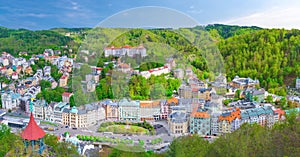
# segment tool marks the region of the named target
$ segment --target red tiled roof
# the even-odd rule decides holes
[[[24,130],[22,131],[21,136],[23,139],[30,140],[37,140],[45,136],[46,133],[39,127],[34,119],[32,112],[30,115],[30,120],[28,124]]]
[[[230,115],[223,117],[224,116],[219,116],[219,121],[223,120],[227,120],[230,124],[234,119],[238,118],[241,119],[241,117],[240,113],[241,113],[239,108],[236,108],[236,110],[231,112]]]
[[[130,45],[126,45],[122,47],[114,47],[114,46],[103,48],[106,50],[112,50],[116,49],[114,50],[119,49],[126,48],[130,49],[135,48],[139,49],[143,49],[144,47],[145,46],[141,45],[137,47],[131,47]]]
[[[61,95],[65,97],[69,97],[74,93],[65,92]]]
[[[279,108],[273,111],[276,113],[278,113],[280,119],[285,113],[285,111]]]
[[[66,75],[62,75],[60,79],[67,79],[67,76]]]
[[[192,113],[191,112],[191,117],[204,118],[210,118],[210,114],[209,114],[206,112],[197,112],[198,108],[199,107],[195,107]]]
[[[178,99],[174,97],[173,97],[167,100],[168,105],[169,104],[173,102],[176,104],[178,104]]]
[[[158,104],[161,102],[158,101],[140,101],[140,107],[146,108],[150,108],[157,107],[161,104]]]
[[[132,47],[128,45],[124,45],[126,46],[123,46],[123,48],[130,48]]]

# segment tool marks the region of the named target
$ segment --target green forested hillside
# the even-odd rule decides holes
[[[132,45],[137,46],[135,45],[144,44],[146,47],[150,58],[160,57],[155,61],[159,61],[160,58],[164,60],[159,62],[164,62],[165,58],[169,55],[177,55],[177,57],[189,58],[190,55],[194,55],[193,60],[189,60],[192,65],[198,69],[202,71],[207,71],[208,69],[206,62],[202,55],[200,50],[196,46],[191,43],[191,41],[184,36],[179,32],[166,29],[154,29],[146,30],[138,29],[134,29],[127,32],[120,36],[111,43],[111,45],[121,46],[125,44]],[[146,63],[152,60],[147,60],[147,56],[145,59]],[[181,60],[182,63],[185,60]]]
[[[86,32],[92,29],[90,28],[53,28],[49,30],[60,33],[64,35],[66,33],[79,33]]]
[[[233,36],[240,35],[247,33],[251,33],[257,31],[257,30],[261,30],[262,28],[254,26],[248,27],[250,26],[235,26],[219,24],[210,24],[212,25],[207,25],[204,29],[210,32],[213,32],[215,29],[221,37],[225,39],[226,39]]]
[[[0,51],[6,51],[16,56],[20,51],[27,51],[31,53],[42,53],[44,49],[49,48],[64,50],[61,46],[67,45],[76,51],[80,44],[82,49],[89,49],[98,53],[91,56],[89,60],[94,64],[98,62],[97,58],[102,58],[103,48],[110,45],[123,46],[127,44],[132,46],[145,45],[150,55],[166,55],[166,51],[176,52],[181,54],[189,64],[193,65],[193,69],[199,78],[203,79],[208,77],[213,78],[213,75],[208,75],[209,71],[226,73],[228,79],[230,80],[236,75],[243,77],[248,77],[260,79],[261,86],[274,93],[285,95],[285,88],[277,88],[293,85],[295,78],[300,76],[300,59],[299,54],[300,48],[300,30],[269,29],[265,29],[253,26],[249,27],[232,26],[216,24],[204,27],[200,26],[192,28],[182,28],[174,30],[170,29],[132,29],[134,30],[115,28],[96,28],[92,29],[84,28],[57,28],[49,30],[37,31],[33,31],[22,29],[17,30],[0,27]],[[69,32],[74,33],[69,38],[63,35]],[[219,62],[223,58],[225,65]],[[146,57],[144,62],[152,62],[153,60],[148,61]],[[161,62],[159,59],[164,57],[158,57],[156,61]],[[77,58],[81,59],[80,54]]]
[[[290,85],[297,76],[300,76],[300,30],[265,29],[250,33],[231,37],[225,40],[222,40],[219,44],[219,48],[225,60],[227,75],[229,79],[237,75],[244,77],[258,78],[262,86],[272,92],[276,92],[281,95],[284,95],[284,92],[278,88],[286,85]]]
[[[198,72],[212,70],[217,71],[218,69],[222,70],[222,64],[218,63],[221,60],[217,57],[222,57],[225,64],[226,74],[229,81],[236,75],[243,77],[249,77],[259,79],[261,86],[265,88],[269,91],[281,95],[286,95],[285,86],[292,86],[295,78],[300,76],[300,30],[268,29],[263,29],[255,26],[249,27],[245,27],[221,25],[209,25],[204,28],[210,32],[211,37],[207,37],[207,32],[203,31],[203,27],[188,28],[184,28],[177,30],[146,30],[150,33],[144,33],[143,31],[127,34],[125,38],[129,39],[126,44],[137,44],[136,40],[145,35],[147,40],[161,42],[168,44],[183,53],[196,54],[196,57],[189,62],[195,67],[194,71],[198,71],[197,74],[202,74],[197,76],[203,79],[203,73]],[[159,37],[151,35],[146,35],[152,33],[159,36]],[[218,50],[214,44],[218,45],[219,50]],[[222,56],[217,55],[219,51]],[[190,46],[186,44],[188,43],[192,44]],[[123,39],[122,41],[127,41]]]
[[[60,34],[53,31],[47,30],[37,31],[33,31],[22,29],[15,30],[13,29],[9,29],[2,27],[0,27],[0,52],[1,52],[5,51],[10,53],[15,56],[17,56],[19,52],[27,52],[31,54],[35,54],[42,53],[45,49],[50,48],[63,51],[64,50],[68,50],[61,47],[67,45],[72,48],[77,48],[78,46],[73,40],[73,39]]]

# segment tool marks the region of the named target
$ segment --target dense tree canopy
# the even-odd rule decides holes
[[[40,83],[41,89],[44,90],[47,88],[51,88],[51,82],[46,80],[41,80]]]
[[[58,140],[57,136],[49,134],[46,134],[44,138],[45,143],[48,147],[48,155],[53,156],[65,157],[66,156],[71,156],[75,157],[79,156],[79,152],[78,154],[77,149],[73,144],[65,142],[58,142]]]
[[[226,39],[233,36],[241,35],[246,33],[250,33],[254,32],[258,30],[259,30],[263,29],[255,26],[247,27],[249,26],[235,26],[219,24],[213,24],[211,25],[207,25],[205,28],[205,30],[207,30],[212,34],[215,29],[216,31],[216,33],[220,35],[222,38]]]
[[[62,46],[68,45],[74,48],[78,46],[71,38],[49,30],[33,31],[22,29],[15,30],[13,29],[9,29],[2,27],[0,27],[0,52],[5,51],[12,54],[12,55],[16,56],[21,52],[27,52],[31,54],[36,54],[44,52],[45,49],[52,49],[57,50],[66,51],[69,49],[64,49]]]
[[[152,62],[148,62],[146,63],[142,63],[139,68],[140,71],[145,71],[156,68],[161,67],[165,64]]]
[[[134,75],[128,80],[130,81],[127,81],[123,79],[119,79],[118,78],[116,82],[109,77],[107,77],[103,79],[101,79],[99,84],[96,88],[96,92],[99,100],[110,98],[108,99],[116,98],[118,99],[124,97],[129,97],[132,99],[142,100],[151,99],[168,98],[172,96],[173,92],[173,91],[178,89],[181,83],[179,79],[165,78],[165,76],[163,75],[157,76],[151,75],[150,78],[146,79],[147,78],[140,76],[142,75]]]
[[[39,94],[36,95],[37,99],[43,99],[48,103],[53,102],[51,101],[55,102],[59,102],[62,101],[62,94],[65,90],[61,87],[57,87],[54,89],[49,88],[43,89],[42,90]]]
[[[71,29],[63,28],[58,28],[50,30],[38,31],[31,31],[23,29],[15,30],[1,27],[0,40],[0,51],[5,51],[16,55],[21,51],[27,51],[31,53],[41,53],[47,48],[60,49],[64,49],[60,46],[68,45],[72,45],[76,47],[76,43],[81,43],[86,33],[90,34],[92,38],[86,42],[93,43],[88,45],[92,51],[103,51],[103,47],[92,44],[108,40],[110,45],[123,46],[127,44],[132,46],[136,46],[140,44],[159,43],[166,44],[175,49],[186,57],[190,54],[196,54],[188,61],[194,66],[193,70],[200,79],[209,78],[213,78],[208,69],[217,69],[221,67],[211,67],[218,64],[213,62],[218,61],[215,48],[207,43],[214,41],[219,45],[219,49],[225,61],[226,72],[229,80],[236,75],[247,77],[256,78],[260,80],[261,86],[265,88],[272,93],[280,95],[286,95],[285,87],[290,86],[295,78],[300,75],[299,38],[300,31],[295,29],[290,30],[278,29],[264,29],[253,26],[254,27],[227,26],[229,25],[214,24],[203,27],[198,26],[193,28],[186,29],[184,28],[176,30],[168,29],[152,29],[148,30],[138,29],[134,29],[129,31],[125,29],[111,29],[99,28],[91,30],[86,28]],[[105,60],[101,57],[102,53],[97,53],[92,59],[101,58],[98,64],[102,67]],[[149,53],[157,54],[160,53],[165,54],[166,50],[157,48],[153,51],[149,49]],[[52,67],[52,75],[57,80],[61,75],[57,74],[58,70]],[[74,34],[70,37],[63,36],[69,31]],[[101,33],[97,36],[93,36],[93,30]],[[118,32],[123,35],[114,38],[112,34],[118,34]],[[39,64],[32,66],[34,70],[39,68]],[[216,40],[205,39],[209,35]],[[210,34],[204,33],[206,29]],[[193,45],[200,45],[200,48]],[[111,38],[115,39],[112,41],[109,40]],[[201,57],[205,56],[206,60]],[[133,62],[132,66],[136,66]]]
[[[278,88],[281,87],[285,87],[285,85],[291,85],[292,80],[296,78],[296,76],[300,76],[300,46],[299,48],[300,40],[300,30],[285,30],[273,29],[269,30],[265,29],[250,33],[231,37],[219,43],[220,50],[225,60],[228,79],[231,80],[236,75],[243,77],[249,77],[259,79],[261,86],[266,88],[270,92],[280,95],[286,95],[285,88]]]
[[[4,156],[10,151],[15,149],[15,155],[19,156],[20,155],[22,154],[24,148],[23,143],[20,137],[15,135],[16,134],[11,133],[11,129],[6,125],[5,124],[1,124],[0,127],[0,156]]]
[[[167,154],[171,157],[194,157],[196,156],[201,157],[206,156],[207,152],[209,148],[209,143],[201,137],[196,135],[197,136],[183,136],[176,139],[171,143],[169,150]]]

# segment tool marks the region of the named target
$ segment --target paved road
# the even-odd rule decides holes
[[[156,126],[156,135],[130,135],[132,136],[121,134],[116,134],[110,135],[102,133],[96,131],[99,125],[92,126],[88,128],[79,128],[77,129],[67,128],[63,125],[59,125],[56,127],[53,126],[48,124],[40,124],[40,127],[44,129],[44,131],[48,133],[53,134],[57,136],[60,136],[66,132],[69,132],[71,137],[72,136],[83,135],[92,136],[107,137],[111,138],[128,139],[134,140],[136,144],[138,140],[143,140],[145,144],[145,149],[148,150],[157,149],[159,150],[155,152],[162,152],[169,148],[167,146],[172,142],[175,137],[169,134],[169,129],[168,129],[166,121],[161,121],[157,122],[151,122],[151,125]],[[150,141],[157,138],[161,138],[162,139],[162,143],[154,146],[150,144]],[[18,133],[22,129],[18,128],[12,128],[12,132]],[[54,129],[56,130],[52,131],[45,130],[46,127],[56,128]],[[215,138],[207,138],[208,141],[212,142]]]
[[[159,148],[164,148],[164,149],[160,151],[167,149],[167,145],[172,142],[173,138],[174,137],[167,135],[169,134],[150,135],[130,135],[132,136],[122,134],[118,134],[108,135],[103,133],[90,131],[91,130],[82,129],[72,130],[74,129],[62,127],[64,128],[59,127],[59,129],[55,131],[48,133],[52,133],[58,136],[62,135],[65,132],[69,132],[71,136],[75,136],[79,134],[81,135],[106,137],[113,138],[126,139],[130,139],[136,142],[137,144],[137,141],[142,140],[144,141],[145,145],[144,145],[146,150],[158,149]],[[154,146],[150,144],[150,141],[157,138],[161,138],[163,140],[162,143],[163,144],[156,145]]]
[[[81,135],[96,136],[104,136],[114,138],[119,138],[124,139],[129,137],[131,139],[136,141],[139,140],[144,140],[146,144],[146,141],[155,139],[156,138],[162,138],[163,140],[163,142],[171,142],[173,139],[173,137],[168,135],[168,128],[166,128],[166,123],[165,121],[162,121],[158,122],[151,122],[152,125],[154,125],[158,124],[164,126],[156,129],[157,133],[156,135],[132,135],[132,136],[120,134],[106,135],[102,134],[104,133],[96,132],[98,125],[92,126],[88,128],[79,128],[75,130],[71,128],[65,128],[65,126],[61,125],[59,125],[56,127],[53,126],[48,124],[40,124],[40,127],[44,129],[45,132],[59,136],[60,136],[66,132],[69,132],[71,136],[75,136],[79,134]],[[12,128],[13,132],[17,132],[22,130],[19,128]],[[49,128],[48,127],[54,128],[58,130],[50,131],[46,130],[45,128]],[[25,118],[18,117],[20,119],[27,119],[27,117]],[[11,117],[12,116],[6,115],[7,117]],[[16,117],[12,117],[15,118],[17,118]]]
[[[106,137],[115,138],[125,139],[127,138],[131,139],[135,141],[142,140],[144,140],[144,142],[152,140],[158,138],[162,138],[163,140],[163,142],[171,142],[173,139],[173,137],[168,135],[168,134],[149,135],[130,135],[132,136],[121,134],[116,134],[110,135],[98,132],[97,132],[82,128],[79,128],[75,130],[71,128],[64,128],[66,127],[61,125],[56,128],[59,130],[51,131],[45,131],[47,132],[59,136],[66,132],[69,132],[71,136],[81,135]]]
[[[45,132],[56,135],[56,136],[60,136],[66,132],[70,132],[70,136],[84,135],[91,136],[96,136],[113,138],[126,139],[130,139],[136,142],[140,140],[143,140],[145,144],[145,148],[148,150],[153,148],[154,147],[160,148],[158,147],[164,147],[164,148],[170,143],[171,143],[174,138],[174,137],[169,135],[166,121],[161,121],[159,122],[151,122],[151,124],[157,126],[156,131],[156,135],[130,135],[132,136],[121,134],[116,134],[110,135],[102,133],[96,131],[99,125],[92,126],[88,128],[76,128],[78,129],[67,128],[63,125],[58,125],[57,127],[47,124],[40,124],[40,127],[44,129]],[[161,138],[162,140],[162,144],[153,146],[153,145],[148,144],[151,140]],[[12,128],[13,132],[17,133],[22,130],[20,128]],[[49,131],[44,128],[48,128],[49,127],[56,129],[53,131]],[[18,117],[18,118],[22,119],[26,119],[24,118]]]

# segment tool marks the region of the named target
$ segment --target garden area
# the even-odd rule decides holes
[[[57,127],[58,125],[58,124],[46,121],[40,121],[41,124],[45,124],[50,125]]]
[[[117,125],[113,125],[103,128],[99,128],[99,130],[97,131],[104,132],[111,132],[119,134],[144,134],[148,135],[149,134],[149,130],[146,129],[141,127],[135,126]]]
[[[113,138],[107,137],[93,136],[81,135],[77,135],[77,138],[82,141],[98,142],[109,143],[120,145],[121,144],[130,145],[134,145],[134,140],[130,139]],[[162,138],[157,138],[152,140],[148,143],[154,145],[162,143]],[[140,146],[144,146],[145,142],[144,140],[138,140],[138,145]],[[69,132],[65,132],[64,135],[67,135],[65,134]]]
[[[158,144],[163,142],[162,138],[157,138],[152,140],[151,139],[151,144],[154,145]]]
[[[77,138],[82,141],[100,142],[104,142],[118,144],[133,144],[134,141],[131,139],[122,139],[118,138],[102,137],[93,136],[81,135],[77,135]]]
[[[145,135],[153,134],[151,135],[155,134],[155,130],[154,127],[145,121],[140,123],[121,122],[108,122],[102,123],[98,129],[99,132],[111,132],[119,134],[140,134],[138,135],[147,134]]]

